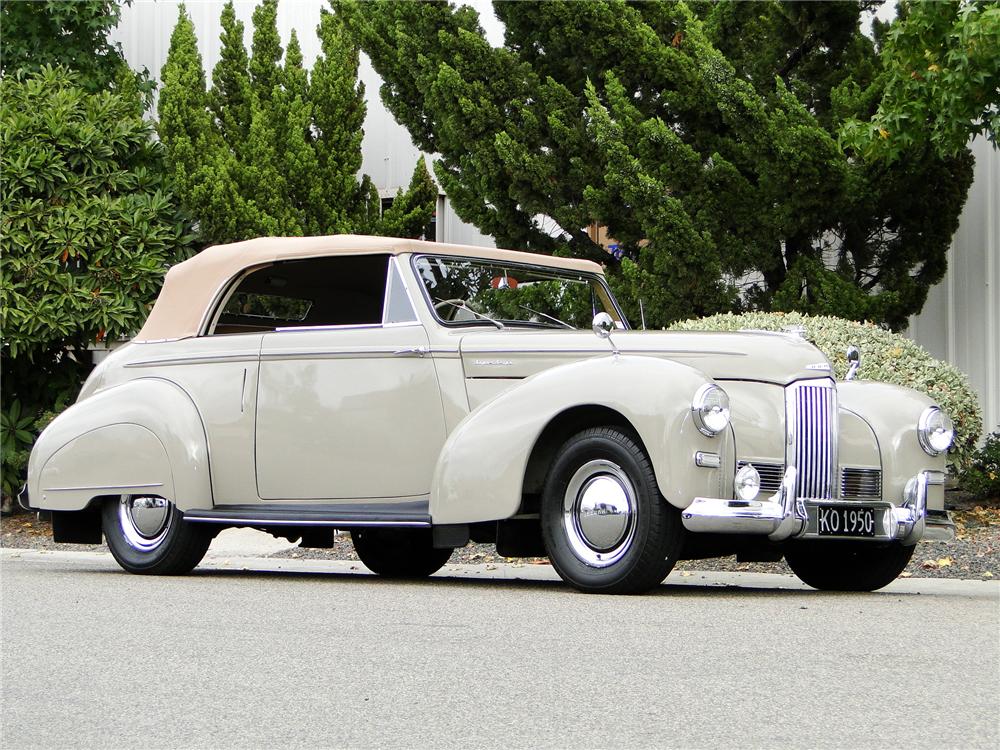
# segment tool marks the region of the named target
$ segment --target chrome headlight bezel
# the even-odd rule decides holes
[[[728,394],[718,385],[708,383],[701,386],[694,395],[691,408],[695,424],[699,431],[706,436],[713,437],[717,436],[729,426],[731,419],[730,404]]]
[[[919,442],[923,450],[930,456],[938,456],[948,451],[954,440],[954,426],[952,420],[943,410],[936,406],[929,406],[922,413],[918,421],[917,430]]]

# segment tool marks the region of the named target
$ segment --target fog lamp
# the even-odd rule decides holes
[[[735,476],[734,483],[734,489],[736,497],[740,500],[745,501],[751,501],[755,499],[759,493],[760,489],[760,476],[757,470],[751,464],[747,464],[738,470]]]

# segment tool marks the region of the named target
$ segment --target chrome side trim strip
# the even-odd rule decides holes
[[[245,362],[256,363],[259,358],[264,361],[287,359],[351,359],[365,357],[391,357],[395,350],[391,349],[379,349],[368,351],[361,348],[335,352],[302,350],[282,352],[268,352],[260,355],[256,350],[251,354],[195,354],[185,357],[164,357],[157,359],[146,359],[136,362],[127,362],[124,367],[169,367],[181,365],[193,365],[216,364],[223,362]],[[429,351],[430,356],[454,359],[460,355],[456,349],[441,349],[433,346]],[[300,328],[288,330],[306,330]],[[405,325],[420,325],[407,323]]]
[[[374,324],[327,325],[297,326],[278,327],[271,331],[263,332],[266,333],[277,333],[300,332],[317,331],[356,330],[375,329],[384,327],[382,323]],[[408,325],[418,325],[416,322]]]
[[[134,368],[181,365],[210,364],[244,362],[256,362],[259,354],[255,349],[252,353],[221,354],[217,355],[200,354],[178,357],[167,357],[131,362],[124,364],[124,368]]]
[[[315,350],[289,350],[262,352],[260,361],[315,359],[341,359],[393,357],[396,350],[392,349],[380,349],[376,350],[341,350],[337,351]]]
[[[299,520],[289,519],[265,519],[245,517],[225,516],[185,516],[184,520],[188,522],[205,523],[223,523],[235,525],[296,526],[360,527],[382,526],[401,527],[430,527],[431,523],[427,521],[384,521],[378,520],[364,521],[349,519]]]
[[[89,486],[53,487],[43,488],[43,492],[67,491],[102,490],[142,489],[159,487],[163,487],[163,483],[141,483],[139,484],[127,484],[111,485]]]
[[[609,354],[608,350],[596,348],[588,349],[530,349],[508,348],[481,348],[469,346],[462,349],[463,355],[520,354],[544,354],[550,356],[575,356],[586,355],[601,356]],[[645,350],[630,350],[622,348],[621,353],[627,355],[643,356],[656,355],[705,355],[748,356],[748,353],[720,350],[695,350],[679,349]],[[576,331],[582,333],[583,329]]]
[[[315,351],[303,350],[273,351],[261,354],[261,361],[305,360],[314,359],[361,359],[390,358],[397,357],[401,354],[410,353],[439,358],[457,358],[457,353],[439,352],[429,348],[413,347],[411,352],[405,349],[354,350],[338,351]],[[417,349],[424,349],[418,353]]]

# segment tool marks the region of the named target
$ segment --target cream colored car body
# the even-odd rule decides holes
[[[239,507],[323,506],[336,518],[337,509],[424,509],[432,525],[468,524],[518,517],[525,497],[539,492],[560,425],[600,424],[609,418],[634,428],[650,458],[663,498],[685,510],[697,497],[732,498],[737,461],[784,466],[786,460],[785,387],[801,381],[830,382],[830,365],[814,346],[791,334],[615,331],[607,341],[590,331],[495,329],[488,325],[459,328],[442,325],[425,296],[410,259],[425,253],[563,268],[600,277],[597,264],[477,248],[378,238],[337,237],[258,240],[209,250],[172,270],[144,332],[100,363],[77,400],[41,434],[30,457],[28,491],[31,507],[59,511],[81,511],[98,498],[128,494],[160,495],[188,513]],[[248,269],[290,258],[387,253],[391,283],[403,285],[413,319],[375,324],[206,336],[233,281]],[[920,394],[878,383],[839,383],[838,467],[881,471],[880,500],[899,505],[907,482],[922,471],[944,472],[944,456],[927,456],[917,440],[917,418],[932,401]],[[698,388],[714,381],[728,392],[732,405],[732,424],[721,436],[707,437],[695,425],[690,404]],[[931,486],[926,499],[929,509],[943,509],[943,487]],[[697,453],[719,456],[718,466],[696,464]],[[840,469],[834,490],[840,498]]]

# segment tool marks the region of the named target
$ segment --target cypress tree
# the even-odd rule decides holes
[[[236,148],[245,143],[249,133],[250,115],[250,96],[249,61],[244,43],[244,24],[236,18],[233,2],[228,2],[224,7],[220,18],[222,27],[220,59],[213,70],[212,79],[213,83],[210,100],[212,113],[218,122],[223,138]]]
[[[365,109],[363,87],[357,80],[358,50],[345,33],[339,19],[324,10],[318,29],[323,51],[310,73],[304,69],[301,48],[294,31],[284,51],[277,30],[277,0],[266,0],[253,11],[253,43],[249,55],[243,43],[244,27],[236,18],[232,1],[222,10],[221,57],[213,71],[212,89],[207,89],[193,25],[182,4],[163,75],[158,132],[168,151],[170,169],[185,206],[197,220],[201,238],[208,245],[264,235],[288,236],[353,232],[383,234],[390,225],[393,231],[422,231],[416,220],[433,212],[437,193],[419,180],[383,224],[377,190],[366,175],[359,176]]]
[[[392,203],[382,216],[382,230],[385,235],[403,237],[420,237],[432,218],[438,193],[437,187],[427,169],[424,157],[420,156],[417,160],[407,191],[399,190]]]

